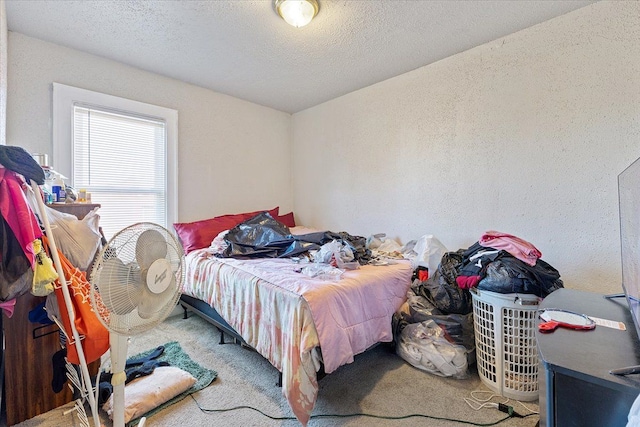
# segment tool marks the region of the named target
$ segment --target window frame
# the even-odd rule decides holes
[[[52,127],[52,167],[58,172],[65,176],[69,177],[70,183],[73,187],[73,164],[72,159],[73,145],[74,105],[92,106],[100,109],[111,110],[115,112],[164,121],[166,125],[166,163],[165,167],[166,191],[166,227],[170,228],[173,223],[177,222],[178,206],[178,111],[176,110],[66,85],[54,82],[52,86],[53,96]]]

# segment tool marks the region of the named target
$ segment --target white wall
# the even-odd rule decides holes
[[[221,214],[272,208],[279,204],[285,213],[292,208],[292,195],[290,175],[290,115],[185,83],[140,70],[109,60],[38,40],[18,33],[9,32],[8,59],[7,144],[19,145],[32,152],[52,154],[51,129],[51,83],[56,82],[175,109],[179,111],[179,222],[191,221]]]
[[[602,2],[293,115],[293,164],[295,213],[302,223],[365,236],[382,231],[405,242],[425,234],[435,234],[451,251],[470,246],[487,229],[513,233],[533,243],[543,252],[543,258],[560,271],[566,287],[602,292],[621,292],[617,187],[617,174],[640,155],[640,2]]]
[[[468,246],[489,228],[513,233],[534,243],[543,253],[543,258],[559,270],[566,286],[605,293],[621,291],[616,175],[640,155],[640,2],[599,2],[594,5],[307,110],[293,116],[93,56],[10,32],[7,118],[7,142],[33,151],[51,153],[51,85],[53,81],[174,108],[179,111],[180,162],[179,167],[180,221],[189,221],[223,213],[280,206],[289,210],[294,203],[298,222],[364,236],[381,231],[404,242],[428,233],[436,235],[451,251]]]

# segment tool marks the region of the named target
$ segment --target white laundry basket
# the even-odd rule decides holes
[[[481,379],[489,388],[505,397],[523,401],[538,400],[538,354],[535,334],[537,309],[541,299],[534,295],[526,294],[503,294],[476,289],[472,289],[473,311],[476,348],[477,368]]]

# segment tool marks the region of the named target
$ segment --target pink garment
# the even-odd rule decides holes
[[[456,278],[456,282],[459,288],[462,289],[469,289],[477,286],[481,278],[478,274],[474,276],[457,276]]]
[[[490,247],[495,249],[504,250],[516,258],[531,266],[535,266],[538,259],[542,257],[541,252],[532,244],[516,236],[509,234],[496,231],[486,231],[479,240],[479,244],[484,247]]]
[[[0,213],[7,223],[13,232],[21,247],[30,262],[33,270],[35,263],[35,255],[33,245],[33,241],[42,236],[42,232],[35,216],[28,205],[26,198],[21,186],[22,182],[13,171],[0,167]]]
[[[0,309],[2,309],[8,318],[11,318],[14,312],[16,301],[15,297],[12,299],[7,301],[1,302],[0,303]]]

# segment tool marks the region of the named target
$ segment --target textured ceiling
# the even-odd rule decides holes
[[[288,25],[275,14],[271,0],[152,1],[148,0],[108,0],[5,0],[9,30],[97,55],[283,111],[293,113],[496,39],[589,4],[594,1],[527,1],[338,0],[320,0],[320,13],[308,26],[298,29]]]

